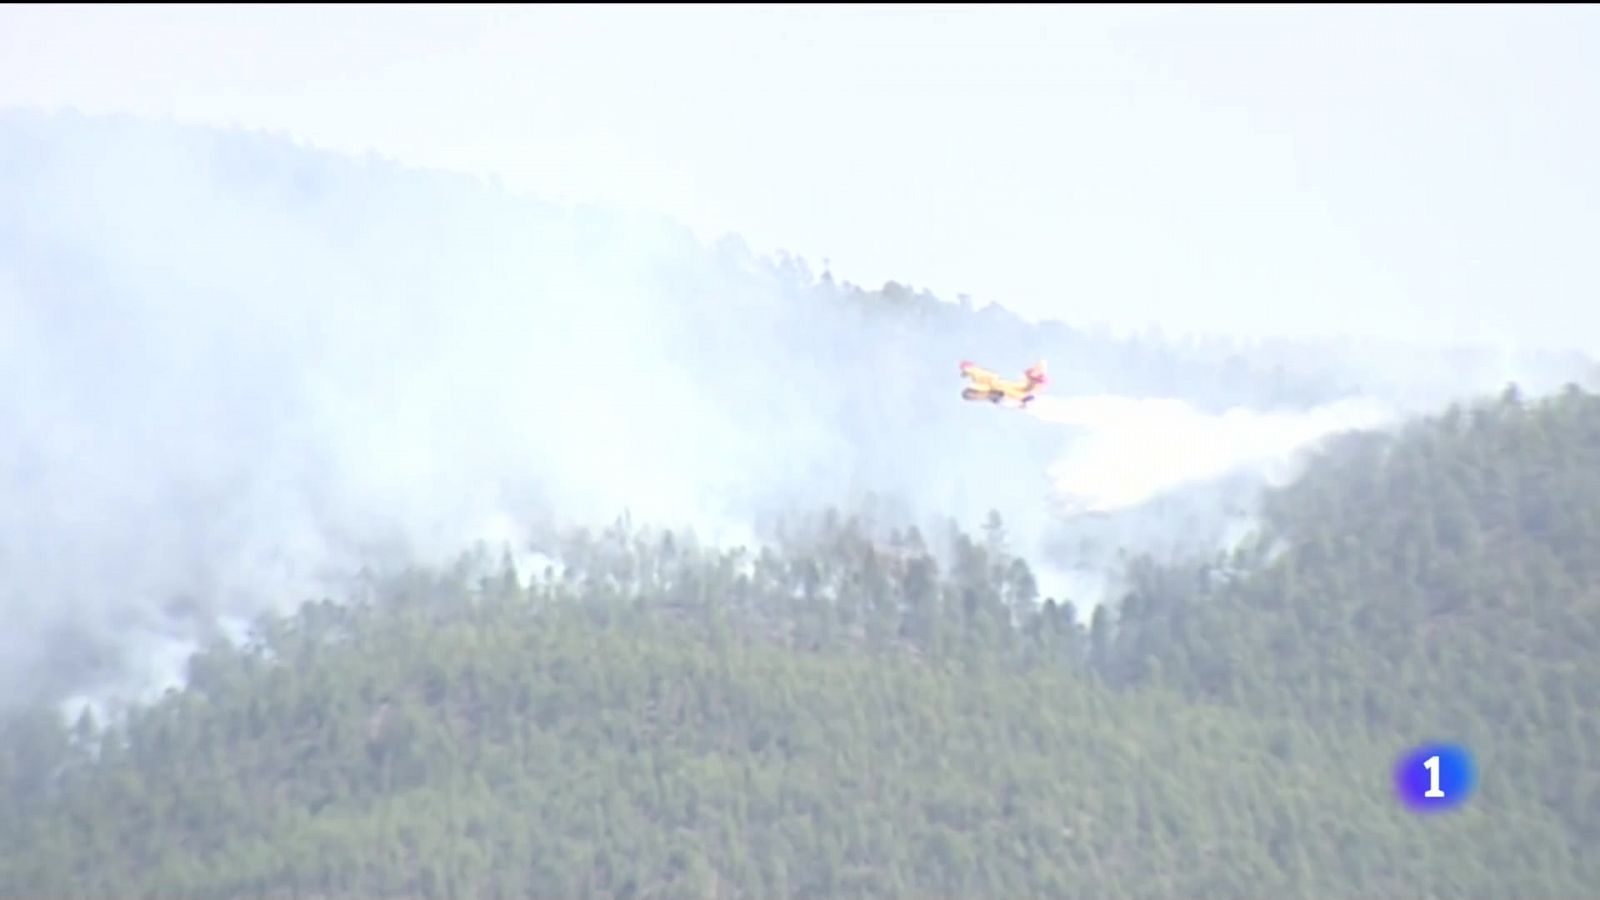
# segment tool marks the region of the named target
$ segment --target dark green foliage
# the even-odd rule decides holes
[[[1539,854],[1580,853],[1600,831],[1600,582],[1600,399],[1573,388],[1530,407],[1513,387],[1497,399],[1415,423],[1397,437],[1354,436],[1327,454],[1302,480],[1267,498],[1265,527],[1258,543],[1228,562],[1243,575],[1205,579],[1150,572],[1125,605],[1111,668],[1124,685],[1149,680],[1141,661],[1160,658],[1165,682],[1193,697],[1364,735],[1393,745],[1445,736],[1470,743],[1505,780],[1486,784],[1482,803],[1513,809],[1530,802],[1560,823]]]
[[[757,552],[703,550],[690,535],[617,528],[568,540],[564,568],[526,586],[480,559],[446,574],[414,573],[379,587],[372,603],[306,605],[294,617],[264,620],[252,646],[216,646],[193,660],[190,685],[112,729],[18,714],[0,736],[0,890],[5,897],[1286,897],[1581,897],[1600,881],[1600,637],[1600,400],[1574,392],[1527,410],[1511,397],[1416,425],[1398,438],[1352,438],[1268,502],[1263,538],[1217,564],[1189,569],[1136,564],[1120,616],[1099,606],[1087,623],[1061,597],[1040,601],[1027,564],[1006,555],[998,517],[978,540],[958,535],[934,557],[914,531],[881,542],[833,514],[791,525],[781,546]],[[1481,756],[1482,795],[1452,815],[1422,820],[1400,811],[1389,795],[1389,763],[1404,747],[1434,736],[1462,739]]]

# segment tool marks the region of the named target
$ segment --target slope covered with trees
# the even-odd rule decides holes
[[[1029,322],[1002,309],[947,301],[896,283],[866,291],[790,259],[762,259],[732,240],[708,246],[674,223],[543,202],[473,178],[316,151],[278,136],[112,117],[0,112],[0,412],[15,440],[0,446],[0,540],[20,561],[0,585],[0,707],[23,695],[60,694],[114,679],[130,635],[193,635],[216,615],[278,607],[277,584],[251,576],[260,567],[354,569],[380,545],[442,559],[492,516],[601,524],[628,508],[660,525],[745,526],[765,512],[815,504],[851,508],[866,490],[896,497],[912,522],[947,514],[969,522],[999,508],[1016,534],[1036,538],[1047,526],[1048,467],[1063,452],[1060,428],[959,403],[958,360],[969,357],[1010,373],[1044,356],[1057,392],[1172,395],[1211,405],[1304,406],[1344,394],[1350,379],[1253,361],[1247,348],[1201,348]],[[974,486],[967,474],[992,466],[1003,452],[1010,476]],[[173,595],[199,595],[195,604],[168,605]]]
[[[1255,545],[1224,563],[1182,572],[1145,567],[1124,606],[1108,673],[1118,684],[1170,684],[1194,698],[1373,736],[1449,736],[1467,742],[1487,759],[1483,804],[1508,809],[1531,797],[1560,815],[1563,845],[1574,853],[1600,839],[1600,399],[1574,388],[1530,406],[1513,387],[1495,401],[1451,408],[1442,416],[1414,423],[1400,435],[1354,435],[1332,450],[1297,483],[1266,498],[1266,527]]]
[[[700,547],[692,536],[630,527],[570,535],[551,567],[525,583],[508,566],[470,557],[456,570],[373,580],[367,594],[262,621],[250,647],[216,646],[192,661],[190,685],[108,731],[86,718],[70,727],[43,713],[11,716],[0,744],[0,892],[9,897],[570,897],[1578,897],[1598,883],[1600,675],[1600,399],[1576,391],[1530,406],[1512,394],[1419,423],[1393,437],[1354,437],[1327,452],[1300,481],[1269,497],[1261,539],[1226,558],[1188,569],[1135,564],[1134,589],[1116,613],[1100,606],[1084,623],[1069,602],[1039,601],[1026,563],[1009,555],[998,520],[980,538],[894,533],[829,514],[789,523],[782,544],[758,552]],[[1431,737],[1457,737],[1481,756],[1482,793],[1453,814],[1419,819],[1390,797],[1389,767],[1400,750]]]

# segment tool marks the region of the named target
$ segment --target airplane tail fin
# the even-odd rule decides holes
[[[1048,384],[1049,381],[1046,361],[1040,360],[1025,371],[1025,376],[1030,382],[1040,385]]]

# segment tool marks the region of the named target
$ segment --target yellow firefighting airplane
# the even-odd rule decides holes
[[[986,401],[1021,408],[1033,400],[1038,389],[1048,383],[1045,361],[1041,361],[1025,370],[1023,380],[1015,381],[1002,378],[995,373],[984,369],[969,361],[963,361],[960,365],[960,374],[973,382],[973,386],[963,389],[962,398],[969,401]]]

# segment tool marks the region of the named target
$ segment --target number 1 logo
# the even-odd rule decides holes
[[[1442,798],[1446,796],[1440,788],[1440,774],[1439,770],[1440,758],[1437,754],[1426,760],[1425,767],[1430,771],[1430,786],[1423,796],[1428,799]]]
[[[1408,807],[1419,812],[1439,811],[1457,806],[1470,795],[1476,784],[1476,767],[1470,752],[1461,746],[1445,744],[1430,744],[1408,750],[1397,762],[1394,773],[1394,785],[1398,799]]]

